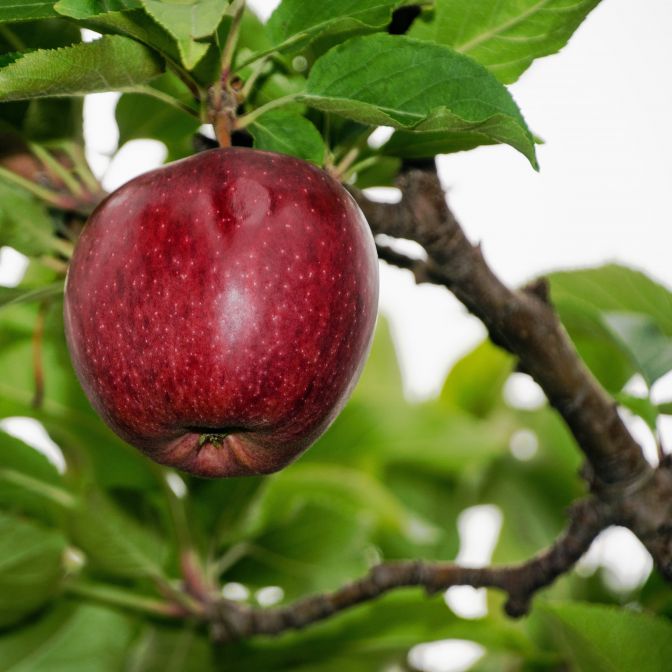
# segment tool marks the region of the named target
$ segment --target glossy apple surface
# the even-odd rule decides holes
[[[363,215],[343,187],[320,169],[292,157],[245,149],[231,148],[208,151],[137,177],[112,194],[94,211],[78,243],[67,277],[65,300],[66,335],[75,371],[92,405],[116,433],[157,461],[201,476],[220,477],[274,472],[294,460],[326,430],[346,401],[362,369],[370,344],[377,313],[378,271],[374,242]]]

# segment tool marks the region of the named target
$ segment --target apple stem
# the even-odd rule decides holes
[[[236,110],[239,104],[238,93],[231,87],[230,78],[233,56],[237,45],[240,28],[245,7],[245,0],[235,0],[231,7],[233,18],[222,52],[219,76],[209,91],[207,103],[208,117],[213,126],[214,132],[220,147],[231,147],[231,134],[235,126]]]
[[[359,149],[355,147],[348,151],[338,164],[333,169],[332,173],[334,177],[340,181],[343,181],[345,176],[349,169],[354,163],[359,155]]]

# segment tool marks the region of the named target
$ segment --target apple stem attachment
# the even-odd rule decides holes
[[[199,440],[198,442],[199,448],[203,447],[207,442],[218,448],[222,446],[224,441],[228,435],[228,433],[204,433],[199,436]]]

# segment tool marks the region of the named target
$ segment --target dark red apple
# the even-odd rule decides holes
[[[374,241],[361,211],[340,184],[318,168],[291,157],[246,149],[231,148],[208,151],[137,177],[109,196],[93,213],[77,245],[68,275],[65,297],[66,334],[76,374],[93,406],[116,433],[158,462],[202,476],[217,477],[270,473],[292,462],[323,433],[342,408],[358,378],[369,348],[377,312],[378,272]]]

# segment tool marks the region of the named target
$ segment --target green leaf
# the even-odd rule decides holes
[[[74,499],[63,487],[62,478],[52,463],[40,452],[0,430],[0,506],[12,512],[26,513],[33,517],[52,524],[60,521],[63,507],[67,508],[74,503]]]
[[[173,36],[177,41],[182,61],[187,69],[193,69],[205,55],[209,44],[197,41],[212,35],[217,29],[229,5],[228,0],[181,0],[177,2],[165,0],[141,0],[142,4],[147,12],[151,16]]]
[[[397,130],[381,148],[381,152],[387,155],[411,159],[433,157],[439,154],[448,154],[472,149],[476,147],[497,144],[496,140],[475,130],[467,132],[457,131],[441,131],[417,133],[408,131]]]
[[[460,52],[467,54],[484,65],[504,83],[512,83],[526,70],[535,59],[555,53],[562,48],[585,18],[598,4],[600,0],[510,0],[493,4],[490,0],[435,0],[433,11],[428,12],[412,26],[409,34],[414,37],[430,40],[447,45]]]
[[[525,155],[533,166],[537,167],[533,138],[516,104],[506,89],[481,65],[447,47],[404,37],[378,34],[354,38],[332,49],[316,61],[309,75],[304,102],[320,110],[339,114],[363,123],[390,126],[400,129],[419,131],[474,132],[493,141],[509,144]]]
[[[393,186],[395,180],[401,169],[401,160],[395,157],[377,156],[372,158],[372,162],[366,162],[366,159],[362,162],[361,167],[353,166],[355,185],[360,189],[382,186]]]
[[[8,515],[0,511],[0,627],[5,627],[20,620],[40,607],[52,598],[61,581],[63,574],[61,558],[66,546],[65,538],[58,532],[13,516]]]
[[[104,34],[123,35],[130,37],[152,48],[173,61],[180,61],[178,45],[170,34],[143,10],[133,10],[121,12],[111,12],[94,15],[83,21],[83,25]]]
[[[615,339],[614,334],[605,324],[604,315],[608,313],[627,312],[648,316],[667,337],[672,337],[672,294],[664,287],[642,273],[619,265],[612,264],[590,269],[555,273],[548,276],[551,286],[553,302],[579,353],[603,385],[611,392],[618,392],[637,370],[628,354],[624,351],[622,342]]]
[[[175,160],[193,154],[193,137],[200,125],[199,120],[186,112],[148,95],[131,93],[122,95],[116,106],[115,115],[119,130],[119,147],[131,140],[143,138],[151,138],[163,142],[168,150],[168,160]],[[176,76],[168,72],[152,82],[151,88],[155,88],[177,100],[189,104],[190,94]]]
[[[635,414],[643,419],[654,434],[657,430],[657,422],[659,414],[663,412],[659,407],[654,404],[649,398],[643,397],[639,397],[620,392],[615,395],[616,400],[623,406]]]
[[[503,388],[513,369],[514,361],[510,355],[487,340],[455,364],[447,377],[439,399],[449,407],[464,410],[477,417],[487,417],[501,401]]]
[[[324,160],[325,146],[321,135],[315,126],[306,118],[296,113],[283,110],[276,110],[264,114],[248,127],[254,139],[254,148],[291,155],[314,163],[321,166]]]
[[[0,23],[9,23],[19,21],[30,21],[38,19],[42,19],[53,18],[57,15],[53,8],[54,0],[0,0]]]
[[[332,504],[309,502],[298,506],[248,543],[245,558],[225,573],[224,578],[228,581],[237,581],[257,587],[272,585],[281,586],[289,599],[311,593],[334,589],[346,581],[361,575],[367,568],[365,550],[369,544],[371,521],[366,515],[356,517]]]
[[[0,175],[0,246],[5,245],[10,246],[28,256],[38,256],[52,253],[54,249],[54,233],[51,219],[46,208],[31,195],[27,191],[4,182]]]
[[[206,635],[188,627],[173,627],[152,625],[148,623],[142,632],[132,651],[127,662],[126,670],[138,672],[214,672],[216,668],[213,660],[212,646]]]
[[[98,569],[109,575],[124,577],[157,577],[163,574],[162,566],[165,560],[167,551],[165,543],[153,530],[143,526],[124,512],[100,491],[91,491],[71,517],[70,524],[72,535],[75,542],[85,553],[89,561]]]
[[[615,312],[604,313],[603,318],[608,327],[613,333],[631,359],[634,365],[650,387],[660,378],[672,369],[672,338],[668,338],[661,330],[657,323],[649,316],[635,313]]]
[[[96,606],[62,603],[38,620],[23,628],[9,631],[0,638],[0,672],[110,672],[123,669],[129,645],[135,629],[132,621],[115,611]]]
[[[83,20],[103,14],[142,8],[141,0],[60,0],[55,4],[54,9],[61,14],[79,20]]]
[[[128,90],[157,76],[163,71],[163,63],[155,53],[135,41],[119,36],[106,36],[90,43],[84,43],[53,50],[39,50],[24,54],[16,61],[0,70],[0,101],[9,101],[51,96],[78,95],[111,90]]]
[[[652,615],[592,604],[573,603],[561,604],[545,603],[538,606],[542,616],[561,649],[577,670],[589,670],[593,672],[658,672],[668,669],[672,654],[672,625],[667,619],[657,618]]]
[[[381,28],[389,24],[394,9],[404,4],[406,0],[332,0],[328,2],[319,2],[307,3],[302,0],[283,0],[270,17],[266,27],[278,51],[290,47],[294,50],[306,47],[315,37],[343,33],[369,32]]]

